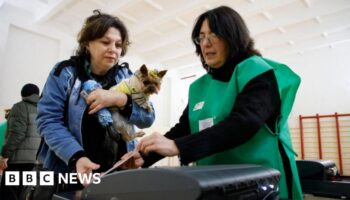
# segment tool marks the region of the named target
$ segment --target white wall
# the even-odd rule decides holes
[[[1,71],[0,76],[0,90],[2,91],[0,101],[0,121],[4,120],[4,114],[3,110],[6,108],[11,108],[13,104],[21,100],[20,91],[24,84],[30,82],[38,85],[41,91],[46,80],[49,71],[58,60],[66,58],[72,53],[74,46],[73,38],[67,35],[63,35],[56,30],[50,25],[43,24],[37,25],[33,22],[34,16],[22,10],[17,9],[8,4],[4,3],[0,8],[0,67]]]
[[[350,59],[349,55],[350,49],[350,41],[348,41],[343,43],[334,45],[331,47],[327,46],[300,54],[296,54],[279,59],[289,65],[295,72],[299,74],[302,80],[290,118],[290,124],[293,126],[299,126],[296,125],[299,115],[329,114],[340,113],[350,113]]]
[[[0,80],[0,89],[7,98],[2,98],[0,101],[1,105],[5,105],[7,107],[11,107],[15,98],[18,102],[21,99],[20,92],[23,85],[27,83],[33,83],[42,88],[49,72],[49,69],[45,66],[53,66],[54,62],[58,59],[59,51],[59,41],[45,36],[37,34],[15,26],[10,25],[6,46],[6,51],[4,51],[4,56],[0,66],[4,66],[2,70],[2,77]]]

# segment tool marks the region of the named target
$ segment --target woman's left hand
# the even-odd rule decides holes
[[[119,92],[111,90],[100,89],[96,89],[90,93],[86,99],[86,101],[89,106],[89,114],[92,114],[97,112],[103,108],[116,106],[117,107],[122,107],[126,104],[127,100],[127,98],[126,94]]]
[[[137,147],[137,149],[147,155],[151,152],[155,152],[163,156],[175,156],[179,154],[179,151],[174,141],[165,137],[165,136],[157,132],[155,132],[148,136],[143,138],[139,143]]]

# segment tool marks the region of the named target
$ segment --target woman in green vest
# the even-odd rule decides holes
[[[198,165],[236,164],[248,163],[261,165],[279,170],[281,174],[279,186],[281,199],[303,199],[295,159],[295,154],[292,147],[287,121],[301,79],[284,64],[263,58],[259,52],[254,48],[254,43],[242,18],[237,12],[225,5],[206,12],[199,16],[192,31],[192,38],[198,55],[207,73],[192,83],[189,90],[189,102],[177,124],[164,135],[159,133],[153,133],[140,141],[138,148],[142,155],[134,155],[134,162],[128,164],[134,167],[147,167],[166,156],[179,156],[181,163],[186,164],[194,161]]]

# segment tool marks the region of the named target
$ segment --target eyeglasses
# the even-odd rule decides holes
[[[194,37],[194,42],[198,45],[202,45],[206,39],[210,44],[216,43],[215,42],[217,41],[218,37],[215,33],[211,33],[207,35],[208,36],[201,35],[195,38]]]

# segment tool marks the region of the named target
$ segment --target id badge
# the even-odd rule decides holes
[[[201,131],[207,128],[209,128],[213,126],[214,124],[214,119],[212,118],[206,118],[208,119],[199,120],[199,131]]]

